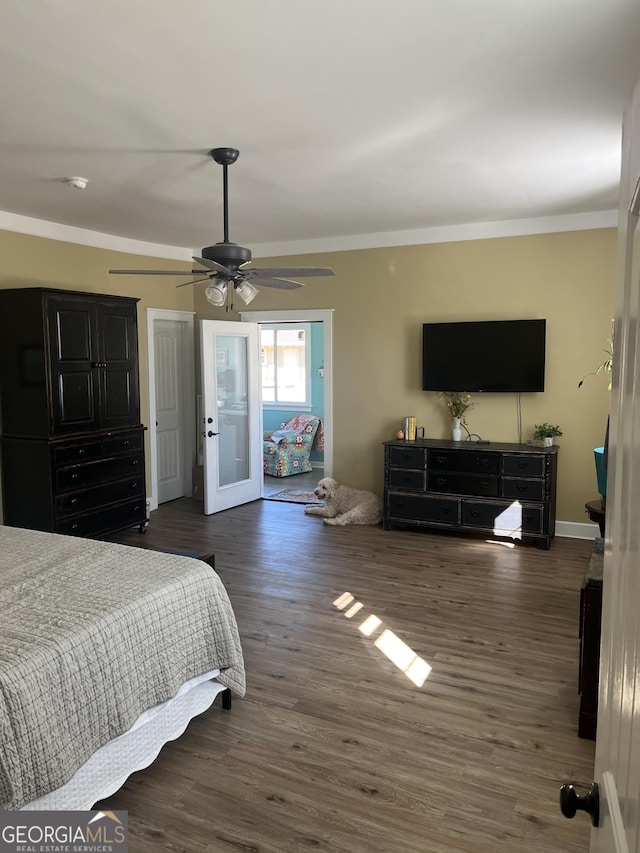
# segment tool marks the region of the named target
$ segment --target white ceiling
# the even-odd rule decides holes
[[[0,211],[173,247],[199,248],[222,239],[222,170],[206,154],[216,145],[240,148],[240,159],[229,171],[230,239],[255,250],[311,245],[341,248],[392,239],[390,232],[419,232],[444,226],[599,213],[616,209],[623,107],[640,69],[640,2],[632,0],[251,0],[0,0]],[[89,178],[86,191],[73,190],[62,180],[69,175]]]

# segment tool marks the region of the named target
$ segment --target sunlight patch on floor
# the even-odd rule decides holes
[[[425,660],[421,658],[403,641],[390,629],[384,628],[374,641],[374,645],[397,667],[401,670],[412,683],[419,687],[423,685],[433,669]],[[365,606],[349,592],[345,592],[333,601],[333,605],[349,620]],[[366,637],[372,637],[382,626],[382,620],[374,614],[369,614],[358,627],[359,631]]]

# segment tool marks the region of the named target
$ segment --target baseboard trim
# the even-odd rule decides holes
[[[591,540],[601,537],[598,524],[586,523],[556,521],[556,536],[567,538],[574,538]]]

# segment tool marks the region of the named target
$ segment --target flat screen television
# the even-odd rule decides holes
[[[501,392],[544,392],[546,319],[516,320],[449,322],[423,324],[422,389],[432,391]]]

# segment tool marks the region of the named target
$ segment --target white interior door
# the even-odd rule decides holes
[[[201,335],[202,380],[203,398],[202,406],[204,423],[198,426],[203,430],[204,454],[204,511],[207,515],[260,498],[262,490],[262,425],[258,325],[254,323],[201,320]]]
[[[185,437],[183,407],[183,388],[182,377],[184,373],[184,367],[182,363],[183,343],[183,323],[170,320],[156,320],[154,326],[156,433],[158,495],[158,504],[179,498],[185,495]]]
[[[636,853],[640,850],[640,618],[640,458],[638,452],[638,435],[640,431],[640,330],[640,235],[638,225],[640,208],[640,86],[637,84],[631,106],[625,116],[623,135],[623,164],[619,226],[620,269],[615,311],[613,381],[607,487],[607,519],[604,566],[600,681],[595,776],[600,792],[600,827],[592,830],[590,850],[594,853]]]

